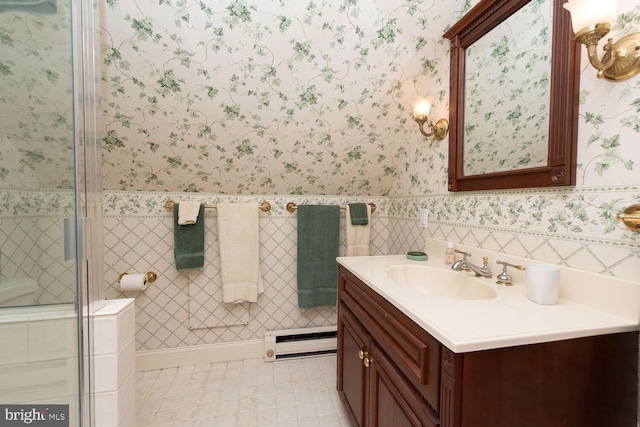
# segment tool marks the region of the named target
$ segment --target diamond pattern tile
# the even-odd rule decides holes
[[[28,277],[37,281],[39,286],[36,296],[36,301],[42,304],[73,302],[75,298],[76,275],[74,263],[64,261],[62,229],[63,218],[54,216],[39,216],[35,215],[16,218],[3,218],[0,222],[0,237],[2,257],[0,266],[3,278],[14,277]]]
[[[640,253],[638,250],[630,251],[627,248],[626,254],[622,254],[618,261],[610,267],[608,268],[607,273],[612,274],[617,277],[640,277]]]
[[[219,248],[217,239],[205,239],[205,266],[200,270],[188,271],[189,284],[188,288],[189,300],[187,308],[189,315],[189,325],[190,329],[203,328],[209,328],[240,325],[245,325],[249,323],[249,304],[221,304],[222,297]],[[214,218],[207,217],[205,221],[206,229],[205,236],[216,236],[217,222]]]
[[[137,319],[137,350],[145,350],[263,338],[263,331],[337,324],[336,308],[324,307],[302,310],[297,307],[296,270],[297,224],[295,215],[268,216],[260,218],[261,267],[265,290],[255,305],[237,305],[230,310],[221,304],[218,242],[216,237],[217,223],[214,215],[207,214],[205,267],[201,271],[179,272],[175,270],[173,258],[173,235],[172,220],[169,214],[145,217],[109,216],[104,217],[105,277],[107,298],[136,297]],[[144,272],[150,270],[156,271],[159,279],[143,292],[121,292],[117,285],[117,276],[124,271]],[[388,254],[387,230],[388,218],[373,216],[371,254]],[[406,239],[416,242],[421,240],[420,231],[414,221],[406,221],[400,228],[402,237],[396,237],[397,246],[403,246]],[[343,216],[341,222],[341,234],[343,241],[345,234]],[[341,254],[345,253],[346,247],[342,241]]]
[[[417,220],[395,219],[389,223],[389,230],[388,248],[385,254],[403,254],[411,250],[423,250],[424,246],[424,240],[422,236],[422,231]]]
[[[106,213],[104,220],[105,280],[106,298],[136,297],[137,321],[136,341],[138,350],[147,350],[245,340],[262,339],[266,330],[284,329],[335,324],[337,317],[335,308],[325,307],[301,310],[297,306],[296,274],[297,226],[296,215],[284,211],[283,206],[289,200],[304,204],[303,198],[259,196],[272,202],[273,212],[260,216],[260,253],[265,292],[247,311],[248,319],[238,316],[229,320],[218,314],[214,315],[220,326],[195,328],[190,323],[190,312],[201,317],[216,311],[221,304],[202,305],[199,312],[190,306],[190,283],[218,284],[219,280],[215,214],[207,214],[208,229],[206,239],[211,251],[207,256],[208,268],[199,273],[177,272],[174,267],[172,218],[165,211],[127,214],[126,209],[113,207],[114,214]],[[620,277],[638,277],[640,273],[640,251],[634,242],[616,244],[560,235],[531,228],[525,230],[509,229],[507,223],[459,223],[453,211],[449,216],[438,216],[436,202],[439,196],[421,198],[412,197],[375,201],[380,209],[373,215],[371,255],[402,254],[409,250],[422,250],[427,237],[574,267]],[[29,263],[15,261],[35,256],[28,247],[41,243],[41,228],[46,230],[49,225],[34,226],[25,219],[11,219],[12,223],[4,220],[0,235],[7,243],[0,249],[12,255],[3,268],[3,274],[23,271]],[[142,272],[154,269],[158,274],[158,280],[143,293],[121,293],[117,286],[117,276],[124,271]],[[54,252],[36,255],[40,260],[38,275],[51,281],[59,271],[69,268],[57,260],[55,241],[59,238],[52,234],[43,241]],[[428,206],[434,213],[426,230],[421,229],[415,216],[416,208]],[[114,200],[122,197],[123,203],[130,197],[157,198],[156,194],[113,193]],[[333,197],[317,196],[314,204],[345,203]],[[344,219],[342,215],[340,254],[346,251]],[[42,297],[54,300],[65,292],[55,289],[52,294],[44,291]],[[240,318],[240,325],[224,326],[227,322],[235,322]],[[393,217],[389,216],[384,207],[393,208]],[[151,206],[155,204],[143,202],[139,206]]]
[[[251,339],[261,339],[265,330],[327,325],[336,323],[335,309],[330,307],[303,311],[297,308],[296,291],[295,263],[297,238],[295,216],[261,219],[261,265],[266,291],[250,309],[244,309],[241,314],[231,313],[228,319],[216,312],[223,305],[212,303],[219,297],[214,294],[207,304],[202,304],[193,311],[189,305],[195,298],[188,298],[192,291],[199,301],[202,294],[192,289],[192,284],[201,282],[211,284],[219,283],[217,240],[210,237],[206,240],[211,243],[207,248],[207,267],[201,272],[179,273],[174,269],[172,246],[173,237],[170,218],[105,218],[105,278],[110,281],[106,292],[108,298],[122,295],[114,281],[122,271],[145,271],[153,268],[160,278],[142,294],[129,293],[125,296],[135,296],[138,310],[136,339],[138,349],[151,349]],[[201,317],[213,316],[217,323],[203,325],[194,321],[194,314]],[[208,229],[207,235],[216,231]],[[384,241],[376,246],[384,246]],[[186,304],[176,303],[185,300]]]

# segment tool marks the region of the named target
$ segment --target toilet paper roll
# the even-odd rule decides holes
[[[120,289],[123,291],[144,291],[147,287],[147,278],[145,274],[126,274],[121,277],[120,283]]]

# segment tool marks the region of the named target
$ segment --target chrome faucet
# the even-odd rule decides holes
[[[492,277],[492,273],[488,266],[488,259],[487,257],[483,257],[483,263],[482,267],[479,267],[471,263],[467,262],[468,266],[471,271],[475,273],[476,276],[487,277],[485,278],[490,278]]]
[[[453,264],[451,268],[455,271],[472,271],[475,275],[488,278],[492,278],[492,273],[488,265],[488,258],[483,256],[483,263],[482,268],[468,261],[466,258],[472,254],[457,250],[455,251],[463,255],[463,259],[457,261]]]
[[[451,269],[455,271],[469,271],[467,257],[471,257],[471,254],[457,249],[456,248],[455,252],[463,255],[463,259],[455,261],[452,266]]]

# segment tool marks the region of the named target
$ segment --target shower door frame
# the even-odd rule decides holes
[[[95,0],[69,0],[71,4],[72,26],[74,105],[74,136],[75,158],[76,240],[77,296],[79,421],[81,427],[92,427],[96,425],[94,406],[93,317],[104,299],[104,291],[101,285],[103,276],[102,180],[101,167],[102,162],[97,111],[98,105],[99,65],[99,6]]]

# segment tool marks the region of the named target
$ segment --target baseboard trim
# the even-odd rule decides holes
[[[228,361],[232,361],[263,357],[264,349],[264,340],[249,340],[245,341],[206,345],[182,347],[167,349],[136,351],[136,371],[144,371],[208,363],[212,363]]]

